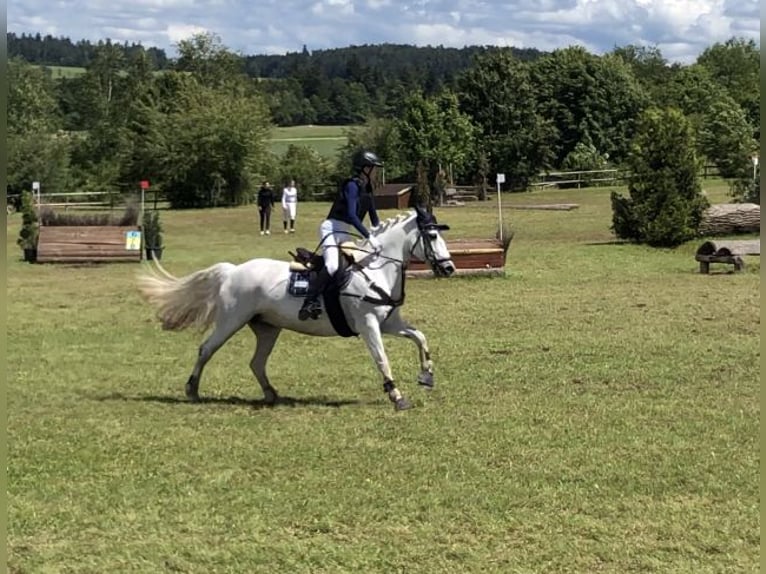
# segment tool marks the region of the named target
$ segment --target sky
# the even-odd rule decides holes
[[[244,55],[277,54],[300,51],[305,44],[309,51],[355,45],[389,43],[422,46],[463,47],[467,45],[509,46],[547,51],[576,45],[600,55],[620,46],[633,45],[658,48],[667,61],[690,65],[707,47],[735,36],[760,42],[760,7],[757,0],[344,0],[11,0],[7,4],[7,32],[63,36],[75,42],[79,40],[125,42],[162,48],[170,58],[175,56],[177,43],[197,32],[215,33],[226,48]]]

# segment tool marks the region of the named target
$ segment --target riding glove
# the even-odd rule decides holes
[[[367,239],[370,246],[373,250],[375,253],[379,253],[382,249],[382,246],[380,242],[376,237],[371,235]]]

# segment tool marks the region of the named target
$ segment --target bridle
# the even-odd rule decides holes
[[[400,265],[402,269],[402,278],[401,293],[399,297],[395,299],[383,289],[374,283],[365,272],[364,266],[355,264],[353,268],[367,280],[369,289],[376,293],[377,298],[369,295],[359,296],[343,293],[341,295],[356,297],[370,303],[390,306],[392,313],[394,308],[403,305],[405,298],[406,265],[403,260],[378,253],[377,257]],[[418,236],[409,253],[409,259],[411,260],[418,245],[422,240],[424,257],[436,276],[444,277],[449,274],[442,268],[441,263],[451,260],[447,258],[438,258],[433,248],[429,232],[448,230],[448,225],[431,222],[422,222],[419,217],[417,221],[418,231]],[[429,235],[429,240],[424,239],[425,235]]]
[[[423,247],[424,258],[431,268],[435,275],[444,277],[448,274],[443,269],[441,264],[450,260],[449,258],[438,258],[435,253],[433,247],[432,242],[424,239],[425,234],[430,236],[430,231],[438,231],[449,230],[449,226],[444,224],[430,223],[422,223],[418,222],[419,235],[417,240],[414,244],[409,256],[412,257],[417,244],[422,241]]]

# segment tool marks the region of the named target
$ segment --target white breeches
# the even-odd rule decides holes
[[[283,221],[288,221],[296,219],[297,206],[297,202],[292,203],[286,203],[283,207]]]
[[[332,219],[325,219],[320,226],[320,241],[325,240],[322,244],[325,265],[330,275],[334,275],[339,266],[339,248],[337,247],[340,243],[354,239],[350,232],[352,228],[351,225]]]

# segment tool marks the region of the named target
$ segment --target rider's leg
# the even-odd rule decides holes
[[[320,295],[338,268],[339,262],[338,243],[333,224],[330,220],[325,220],[320,227],[320,240],[323,241],[323,249],[324,267],[317,273],[312,275],[307,294],[303,304],[299,312],[299,320],[305,320],[309,318],[317,319],[321,313],[321,305],[318,300]]]

